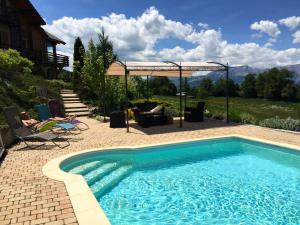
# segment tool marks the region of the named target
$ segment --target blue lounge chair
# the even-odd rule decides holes
[[[38,116],[39,120],[44,121],[50,119],[52,116],[48,107],[46,104],[38,104],[40,105],[35,105],[35,108],[38,113]],[[64,122],[59,122],[53,126],[61,129],[67,132],[72,132],[70,131],[77,129],[80,133],[80,130],[74,125],[70,123]]]

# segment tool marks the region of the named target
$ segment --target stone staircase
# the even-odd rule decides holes
[[[65,110],[65,113],[69,115],[84,116],[88,116],[91,114],[87,106],[81,102],[81,101],[77,94],[73,92],[73,90],[66,89],[62,89],[60,92],[60,95],[63,101],[64,106]]]

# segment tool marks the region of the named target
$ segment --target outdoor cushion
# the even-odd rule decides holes
[[[161,112],[161,111],[163,108],[163,106],[159,105],[157,106],[151,110],[150,111],[150,112],[155,113]]]
[[[52,117],[52,116],[48,107],[46,104],[38,104],[40,105],[35,105],[35,108],[38,113],[39,120],[42,121],[46,120]]]

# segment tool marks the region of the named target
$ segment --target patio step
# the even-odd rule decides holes
[[[121,165],[115,162],[109,162],[101,165],[96,169],[86,174],[84,177],[88,184],[91,185],[103,178],[103,177],[107,175],[111,172],[116,169]]]
[[[125,177],[129,175],[132,170],[132,166],[128,165],[124,165],[112,171],[101,179],[90,186],[90,187],[96,198],[98,198],[102,196],[110,190],[117,186]]]
[[[70,173],[84,175],[88,173],[98,167],[102,165],[105,161],[101,160],[97,161],[94,161],[90,162],[77,166],[75,166],[75,167],[68,171]]]

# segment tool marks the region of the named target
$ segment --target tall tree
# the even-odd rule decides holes
[[[167,77],[154,77],[150,79],[149,84],[150,89],[153,91],[153,94],[160,95],[174,95],[177,93],[177,89],[175,84]]]
[[[210,95],[212,93],[213,89],[213,83],[211,79],[209,78],[205,78],[201,81],[200,86],[201,87]]]
[[[84,65],[84,59],[85,49],[80,37],[78,37],[75,39],[74,46],[73,61],[75,62],[79,62],[81,67],[81,69]]]
[[[97,56],[97,53],[95,45],[92,39],[88,42],[88,46],[84,59],[84,65],[82,69],[82,80],[85,86],[88,90],[92,92],[100,99],[101,93],[101,84],[100,86],[101,78],[100,80],[101,74],[105,73],[104,72],[104,66],[102,58]],[[78,66],[79,66],[79,64],[78,60],[76,64],[73,65]]]
[[[257,96],[256,89],[256,82],[255,75],[253,74],[248,74],[245,78],[241,85],[241,88],[243,96],[247,98],[255,98]]]
[[[103,104],[103,110],[105,114],[109,113],[112,110],[116,109],[122,100],[123,93],[119,92],[124,89],[120,87],[121,83],[120,82],[120,78],[118,77],[113,77],[105,76],[105,74],[110,65],[117,59],[117,55],[115,53],[114,55],[113,47],[113,43],[109,40],[109,36],[105,33],[104,29],[102,28],[101,32],[98,36],[98,43],[96,46],[97,55],[103,60],[103,64],[104,70],[100,77],[101,88],[102,92],[101,97],[101,101]]]
[[[117,56],[113,52],[113,44],[109,40],[108,36],[105,33],[103,29],[102,31],[98,36],[98,41],[95,45],[92,39],[89,43],[88,49],[86,52],[84,61],[83,72],[83,76],[85,85],[91,89],[96,95],[98,99],[100,109],[104,114],[108,114],[111,110],[118,109],[124,100],[124,91],[123,84],[120,78],[116,76],[113,77],[105,76],[105,74],[110,65],[116,60]]]
[[[257,93],[259,97],[262,97],[268,99],[273,99],[275,100],[296,98],[294,93],[295,93],[296,88],[293,80],[293,73],[285,69],[281,69],[273,68],[263,73],[258,76],[256,81]]]
[[[81,77],[82,69],[84,65],[84,61],[85,49],[81,40],[78,36],[75,40],[74,46],[73,61],[73,85],[74,89],[79,89],[81,82]]]
[[[226,80],[224,78],[220,78],[220,79],[216,81],[214,87],[213,91],[213,95],[218,97],[221,96],[226,96]],[[228,82],[228,95],[232,97],[238,96],[238,94],[239,86],[237,84],[236,85],[232,79],[229,79]]]
[[[117,59],[117,55],[113,53],[113,45],[111,41],[109,41],[109,39],[108,35],[106,35],[104,30],[103,28],[100,34],[98,34],[99,43],[96,46],[97,51],[97,55],[102,57],[104,66],[104,69],[107,70],[112,63]]]

